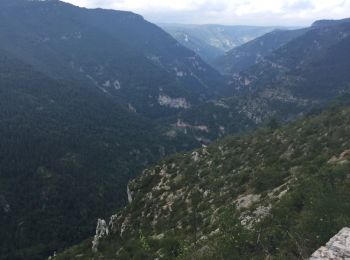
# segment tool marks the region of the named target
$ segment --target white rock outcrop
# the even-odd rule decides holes
[[[105,220],[99,218],[97,222],[96,233],[92,242],[92,250],[93,252],[97,252],[98,250],[98,246],[101,239],[107,236],[108,236],[109,232],[108,226]]]
[[[327,260],[325,259],[333,260],[337,260],[350,259],[350,228],[343,228],[339,233],[332,238],[330,240],[326,245],[320,248],[315,252],[312,255],[309,259],[310,260]]]
[[[260,194],[248,194],[246,195],[242,195],[237,198],[235,202],[237,209],[241,209],[248,208],[253,204],[256,202],[258,202],[260,200],[261,196]]]
[[[132,194],[130,190],[129,185],[127,185],[127,190],[128,202],[131,203],[133,201],[132,196]]]
[[[172,98],[166,95],[164,95],[160,94],[158,98],[158,103],[162,106],[170,107],[171,108],[175,108],[179,109],[180,108],[187,109],[191,107],[191,105],[186,99],[181,97],[179,98]]]

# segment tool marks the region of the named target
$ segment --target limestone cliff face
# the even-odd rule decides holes
[[[348,227],[342,229],[339,233],[332,238],[330,240],[325,246],[323,246],[313,253],[311,257],[310,256],[310,260],[319,260],[332,259],[337,260],[346,259],[350,259],[350,228],[346,228]]]

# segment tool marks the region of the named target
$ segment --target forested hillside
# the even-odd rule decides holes
[[[231,75],[245,70],[254,65],[273,52],[281,47],[285,44],[298,37],[308,31],[307,27],[306,29],[290,30],[275,30],[249,42],[233,49],[228,52],[224,55],[222,55],[212,62],[215,68],[222,73]]]
[[[143,175],[129,183],[131,203],[123,210],[112,216],[107,226],[99,226],[98,235],[95,239],[95,251],[92,250],[91,239],[59,255],[56,259],[71,259],[76,256],[92,259],[106,258],[111,259],[151,259],[155,258],[174,259],[306,259],[318,248],[349,223],[350,210],[347,197],[350,187],[349,176],[350,120],[349,95],[339,103],[334,104],[325,111],[280,128],[261,129],[251,134],[235,138],[228,138],[189,153],[175,155],[146,170]]]
[[[0,48],[4,49],[32,66],[36,69],[52,77],[79,81],[85,85],[93,85],[106,95],[112,95],[131,110],[148,117],[157,118],[178,112],[202,101],[220,95],[224,90],[223,78],[213,69],[205,63],[193,52],[182,46],[168,34],[155,25],[145,20],[139,15],[129,12],[95,9],[84,9],[56,0],[49,1],[3,0],[0,4],[1,9],[0,18],[3,24],[0,28]]]
[[[56,251],[60,254],[57,259],[226,259],[230,257],[254,259],[273,257],[277,259],[304,258],[348,222],[349,209],[344,196],[348,193],[349,105],[347,96],[324,112],[279,128],[279,126],[321,109],[333,99],[348,92],[350,85],[350,23],[348,19],[316,22],[308,29],[272,32],[249,42],[253,38],[272,28],[246,27],[204,26],[204,41],[216,36],[216,48],[226,48],[238,44],[244,44],[229,52],[218,67],[223,75],[202,60],[196,52],[185,47],[158,26],[131,12],[82,8],[57,0],[1,0],[0,6],[0,171],[0,259],[13,260],[45,259]],[[115,213],[108,224],[100,219],[93,252],[89,237],[93,235],[97,218],[107,218]],[[204,47],[206,55],[212,55],[212,49]]]
[[[153,120],[175,114],[204,100],[222,95],[222,76],[206,64],[193,52],[183,47],[170,36],[155,25],[148,22],[140,16],[130,12],[81,8],[56,0],[45,1],[5,0],[0,2],[0,111],[1,119],[0,130],[2,137],[0,145],[0,197],[1,223],[0,254],[0,259],[43,259],[53,252],[64,248],[80,241],[93,233],[95,220],[98,216],[108,216],[117,208],[124,206],[126,202],[126,183],[139,174],[145,166],[167,154],[192,148],[199,145],[198,141],[179,135],[175,137],[168,134],[168,126],[158,124]]]
[[[312,109],[321,107],[338,96],[349,91],[350,74],[348,72],[350,68],[350,53],[349,48],[350,44],[350,24],[347,19],[342,22],[334,22],[324,26],[314,26],[304,30],[302,35],[291,40],[265,57],[261,57],[255,64],[240,72],[232,74],[229,83],[231,90],[231,96],[203,103],[198,106],[178,114],[177,118],[172,121],[173,128],[180,132],[195,135],[197,139],[209,141],[226,134],[237,134],[248,129],[254,129],[257,125],[266,124],[272,121],[287,122],[303,115]],[[267,35],[261,38],[262,42],[266,38],[272,37]],[[249,48],[249,43],[239,48]],[[254,41],[259,42],[260,38]]]
[[[36,71],[31,67],[1,51],[0,56],[0,114],[1,118],[0,131],[2,137],[0,141],[0,222],[2,233],[0,255],[0,259],[42,259],[54,251],[80,241],[93,232],[95,219],[102,215],[108,216],[116,208],[125,205],[126,197],[126,183],[137,174],[149,163],[168,153],[193,147],[191,140],[181,141],[167,138],[156,124],[129,111],[115,101],[113,97],[107,97],[93,86],[86,87],[79,84],[54,80]]]

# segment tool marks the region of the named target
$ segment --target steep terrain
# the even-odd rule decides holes
[[[337,81],[348,81],[344,77],[343,70],[348,68],[347,64],[348,60],[347,44],[349,40],[350,22],[332,24],[328,26],[313,26],[303,34],[285,44],[240,74],[234,74],[232,83],[234,87],[242,89],[263,89],[278,85],[292,90],[292,85],[299,88],[293,92],[301,96],[306,93],[300,93],[300,89],[303,88],[305,92],[309,91],[311,95],[320,98],[320,91],[324,91],[334,93],[343,86]],[[329,74],[330,78],[320,86],[313,81],[318,80],[322,82],[319,78],[326,75],[320,71],[326,67],[330,68],[332,65],[334,69]],[[334,61],[339,60],[339,65]],[[334,81],[335,77],[340,79]]]
[[[262,129],[252,134],[236,138],[229,138],[190,153],[175,155],[144,171],[143,175],[129,183],[129,205],[110,219],[109,224],[100,219],[93,249],[90,239],[54,259],[72,259],[76,257],[91,259],[187,259],[305,259],[328,240],[350,221],[350,209],[347,196],[350,190],[349,172],[350,168],[350,117],[349,96],[344,96],[342,105],[333,105],[325,111],[278,129]]]
[[[273,52],[281,47],[285,44],[298,37],[305,33],[308,29],[300,29],[296,30],[276,30],[272,32],[268,33],[241,46],[235,48],[231,50],[224,55],[218,58],[212,62],[215,68],[221,72],[221,73],[231,75],[235,73],[241,72],[257,63],[262,60]]]
[[[244,71],[248,69],[252,66],[264,62],[265,58],[269,59],[269,56],[275,51],[281,48],[293,40],[305,34],[311,30],[319,30],[326,27],[331,28],[329,27],[345,24],[350,22],[350,19],[344,19],[340,20],[322,20],[314,22],[311,27],[307,28],[291,30],[281,30],[281,29],[273,31],[235,48],[229,51],[224,55],[222,55],[210,63],[223,74],[227,74],[230,75]],[[331,37],[329,34],[324,37]],[[314,41],[317,41],[316,37]]]
[[[277,28],[275,27],[241,26],[208,25],[197,25],[175,24],[159,24],[163,29],[169,33],[179,42],[184,46],[192,50],[209,63],[210,63],[230,50],[248,42]]]
[[[334,98],[349,90],[350,74],[348,73],[350,68],[350,22],[344,22],[333,22],[329,25],[323,26],[314,26],[305,30],[303,34],[285,44],[265,57],[261,57],[257,63],[241,72],[232,74],[230,82],[232,96],[218,100],[206,102],[181,113],[171,122],[174,131],[190,134],[194,134],[197,139],[209,141],[225,134],[236,134],[253,128],[262,123],[267,123],[271,120],[286,122],[302,115],[314,108],[321,107]],[[261,38],[271,37],[268,35]]]
[[[179,135],[169,136],[166,126],[158,124],[154,120],[188,109],[204,100],[222,95],[222,76],[203,62],[194,52],[185,48],[158,27],[146,21],[140,16],[132,13],[98,9],[94,10],[80,8],[56,0],[42,1],[16,0],[2,0],[0,4],[0,114],[1,118],[0,131],[2,138],[0,142],[0,227],[3,234],[0,239],[0,259],[44,259],[51,253],[76,243],[92,234],[96,217],[109,215],[117,208],[124,206],[127,200],[126,187],[128,181],[140,173],[145,166],[169,153],[191,149],[198,145],[198,141]]]
[[[286,247],[280,246],[282,253],[266,248],[268,237],[255,237],[256,233],[246,232],[243,226],[253,227],[254,215],[270,211],[268,205],[275,206],[275,195],[264,194],[279,185],[290,186],[294,170],[289,177],[286,168],[282,180],[278,174],[279,167],[292,167],[290,159],[279,161],[274,152],[281,154],[287,148],[275,133],[283,133],[287,144],[300,140],[293,126],[272,132],[258,132],[256,136],[224,141],[191,154],[175,156],[147,171],[127,188],[128,180],[139,175],[143,169],[168,154],[193,148],[227,134],[243,133],[273,117],[286,121],[309,110],[309,105],[322,105],[334,97],[348,90],[349,74],[349,23],[329,21],[319,24],[265,57],[252,67],[239,74],[231,75],[229,84],[224,84],[224,78],[192,51],[184,47],[161,29],[133,13],[98,9],[93,10],[80,8],[55,0],[2,0],[0,4],[0,132],[3,137],[0,142],[0,228],[3,234],[0,239],[0,259],[43,259],[55,251],[59,251],[91,235],[97,218],[109,216],[128,201],[135,201],[113,219],[107,231],[105,222],[100,220],[94,246],[108,259],[157,257],[163,255],[173,256],[202,255],[202,242],[215,254],[217,245],[206,242],[202,237],[212,235],[227,240],[226,234],[212,232],[222,225],[234,226],[244,231],[249,248],[256,246],[251,241],[263,241],[258,250],[247,253],[252,256],[260,250],[272,254],[297,254]],[[221,217],[222,200],[229,198],[244,195],[262,208],[250,208],[246,222],[239,224],[242,216],[236,208],[227,213],[237,216],[234,223],[215,220],[217,212]],[[339,137],[336,123],[319,129],[327,138],[320,143],[331,148],[323,151],[324,157],[335,154],[335,162],[346,157],[347,135]],[[68,253],[68,259],[90,256],[90,240]],[[321,116],[304,122],[312,125],[313,120],[330,120],[337,117],[330,111]],[[300,146],[297,155],[298,160],[321,147],[309,150]],[[327,232],[317,241],[310,239],[310,249],[315,248],[317,242],[324,242]],[[343,186],[336,186],[339,190],[347,188],[346,178],[339,172]],[[313,140],[313,131],[305,130],[306,141]],[[271,239],[279,241],[279,228],[275,229]],[[233,170],[242,171],[242,179],[236,180]],[[275,227],[274,218],[268,221],[264,227]],[[225,174],[230,173],[227,186],[220,174]],[[346,125],[345,107],[339,120]],[[217,99],[228,93],[228,86],[233,97]],[[210,190],[201,201],[203,187]],[[270,159],[268,151],[270,144],[274,149]],[[204,171],[204,175],[196,176],[192,172]],[[207,213],[212,214],[214,220],[205,219]],[[325,132],[334,128],[337,133],[333,140],[333,132]],[[179,214],[172,218],[173,206]],[[262,172],[264,178],[258,178],[255,172]],[[100,242],[110,232],[114,235]],[[180,190],[176,196],[169,192]],[[152,211],[146,213],[144,204]],[[272,121],[270,127],[276,127],[276,122]],[[255,150],[262,156],[257,159]],[[304,197],[314,194],[305,192]]]
[[[190,140],[183,141],[184,146],[166,138],[155,124],[129,111],[115,101],[112,97],[107,97],[94,87],[54,80],[36,71],[31,67],[0,50],[0,132],[2,137],[0,142],[0,227],[2,235],[0,239],[0,259],[43,259],[55,250],[71,245],[92,234],[94,222],[96,218],[124,205],[126,200],[126,183],[146,165],[166,154],[193,146]]]
[[[55,0],[46,1],[10,0],[3,0],[0,4],[0,18],[2,26],[0,28],[0,48],[6,50],[38,70],[55,78],[77,80],[86,85],[93,85],[106,95],[110,95],[123,102],[127,108],[149,117],[156,118],[175,113],[179,110],[188,108],[201,101],[220,95],[223,84],[222,77],[213,69],[201,60],[194,52],[187,49],[157,26],[146,21],[139,15],[129,12],[95,9],[85,9]]]

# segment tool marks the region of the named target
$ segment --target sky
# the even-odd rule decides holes
[[[157,23],[174,23],[197,24],[217,24],[240,25],[269,25],[292,26],[309,26],[313,21],[321,19],[338,19],[350,17],[350,0],[63,0],[78,6],[92,8],[102,8],[131,11],[143,15],[147,20]]]

